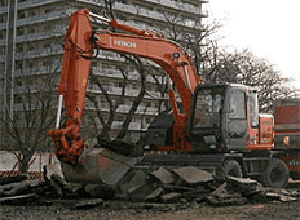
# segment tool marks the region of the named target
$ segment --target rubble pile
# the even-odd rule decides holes
[[[59,197],[64,198],[90,198],[91,201],[82,201],[74,206],[77,209],[88,207],[92,207],[99,204],[103,204],[103,200],[119,200],[137,202],[141,202],[148,207],[154,207],[159,204],[164,207],[170,207],[173,209],[184,209],[190,207],[197,207],[208,204],[213,206],[236,205],[242,205],[248,203],[258,203],[276,200],[284,202],[295,201],[300,195],[298,191],[289,192],[284,189],[264,188],[256,179],[227,177],[223,179],[214,178],[213,175],[196,167],[186,166],[187,167],[174,168],[158,167],[147,170],[138,169],[134,167],[128,171],[126,175],[116,185],[96,184],[81,184],[69,183],[64,179],[62,174],[56,173],[48,173],[45,182],[41,183],[37,182],[28,182],[24,176],[13,177],[9,179],[1,179],[0,184],[0,203],[4,202],[38,197],[43,198]]]
[[[33,182],[27,180],[27,175],[16,175],[9,177],[0,179],[0,202],[1,204],[6,203],[14,203],[16,202],[21,203],[29,201],[31,201],[36,198],[34,197],[41,196],[46,196],[45,192],[50,192],[51,190],[50,188],[45,185],[45,183],[41,183],[37,181]]]
[[[265,188],[256,180],[248,178],[240,178],[228,177],[224,179],[217,179],[211,174],[196,167],[186,166],[187,167],[173,168],[158,167],[156,170],[139,170],[133,169],[120,181],[119,186],[115,191],[115,198],[133,201],[160,202],[158,203],[169,204],[175,203],[179,204],[183,207],[193,206],[201,204],[207,204],[215,206],[222,205],[242,205],[248,203],[266,202],[271,200],[290,201],[294,201],[299,196],[299,192],[288,192],[283,189],[279,189]]]

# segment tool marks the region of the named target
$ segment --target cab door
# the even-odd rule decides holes
[[[236,149],[243,149],[247,147],[247,99],[246,92],[245,88],[241,87],[242,88],[236,87],[229,87],[229,98],[230,102],[229,103],[228,126],[228,130],[229,148]]]

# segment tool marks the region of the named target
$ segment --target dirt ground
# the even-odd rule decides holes
[[[265,204],[261,204],[237,206],[226,206],[220,207],[204,206],[197,208],[191,208],[183,210],[170,210],[166,211],[154,209],[149,210],[141,209],[118,209],[113,207],[109,208],[97,207],[87,210],[74,210],[63,207],[59,205],[43,206],[1,206],[1,210],[0,219],[75,219],[105,219],[109,220],[124,219],[128,219],[132,220],[139,219],[158,219],[187,220],[199,219],[208,220],[231,219],[235,220],[248,219],[292,219],[290,220],[300,219],[300,201],[288,203],[281,203],[272,201],[272,202]]]
[[[251,219],[259,220],[262,219],[277,219],[292,220],[300,219],[300,201],[298,196],[297,201],[287,202],[271,201],[266,203],[254,204],[248,204],[240,206],[225,206],[215,207],[205,204],[201,204],[195,207],[183,209],[174,204],[172,205],[158,205],[158,207],[149,209],[145,208],[140,208],[141,203],[137,203],[113,201],[103,202],[107,205],[99,205],[89,209],[83,210],[85,209],[76,210],[71,204],[75,204],[79,201],[69,200],[69,202],[61,200],[48,200],[49,204],[35,204],[36,200],[26,205],[1,205],[0,210],[0,219],[52,219],[71,219],[73,220],[80,219],[123,220],[128,219],[133,220],[138,219],[169,220],[192,220],[196,219],[211,220],[221,220],[230,219],[234,220]],[[287,190],[299,190],[299,184],[293,185]]]

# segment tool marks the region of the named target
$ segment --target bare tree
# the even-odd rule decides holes
[[[113,121],[115,121],[116,111],[122,102],[125,96],[126,89],[129,82],[128,76],[129,76],[128,66],[133,66],[136,71],[138,72],[139,76],[140,89],[137,95],[133,101],[131,106],[128,112],[127,112],[121,128],[116,138],[118,140],[123,140],[128,131],[129,125],[138,107],[141,103],[146,93],[146,76],[149,71],[142,59],[134,56],[124,55],[120,55],[120,57],[125,59],[120,64],[115,64],[118,70],[123,76],[122,85],[122,91],[120,95],[120,100],[118,100],[114,103],[112,102],[112,98],[101,81],[99,79],[92,71],[90,77],[90,83],[97,85],[102,92],[102,94],[109,106],[109,116],[108,120],[105,120],[101,111],[97,111],[95,120],[100,120],[102,127],[101,131],[97,138],[99,143],[104,138],[110,140],[110,132],[112,128]],[[105,14],[112,19],[116,18],[115,17],[115,12],[113,8],[115,0],[105,0]],[[93,102],[95,106],[100,106],[95,96],[88,92],[87,98]],[[115,32],[115,28],[112,28],[111,32]],[[89,118],[92,119],[92,117]]]
[[[133,102],[131,108],[127,114],[121,129],[117,137],[118,141],[119,140],[123,139],[125,135],[128,130],[129,124],[132,120],[133,116],[136,111],[138,107],[142,101],[146,92],[146,77],[147,73],[145,69],[145,65],[143,64],[141,59],[133,56],[128,56],[124,55],[125,59],[129,61],[130,63],[134,63],[140,75],[140,79],[141,87],[140,91],[136,98]]]
[[[267,59],[256,57],[250,50],[246,49],[239,51],[236,49],[228,49],[215,47],[211,52],[208,57],[207,63],[205,64],[203,72],[203,77],[207,83],[219,84],[222,82],[243,84],[244,85],[255,86],[258,91],[259,104],[261,112],[268,112],[272,110],[273,100],[274,99],[282,97],[287,97],[296,91],[288,84],[295,79],[291,78],[283,77],[281,72],[275,70],[274,65],[269,63]]]
[[[110,107],[109,112],[109,119],[106,121],[103,116],[101,112],[102,111],[97,111],[97,116],[100,121],[102,126],[102,130],[100,134],[99,134],[97,138],[99,143],[104,138],[109,140],[111,138],[110,137],[109,133],[111,129],[112,123],[115,119],[116,108],[117,109],[121,103],[120,101],[117,102],[113,104],[112,99],[105,87],[102,84],[99,78],[91,71],[90,74],[91,83],[92,83],[98,86],[102,92],[102,93]],[[125,69],[120,67],[119,69],[123,76],[122,92],[121,96],[124,97],[125,95],[125,88],[127,84],[128,78],[128,73],[124,70]],[[98,107],[100,105],[95,96],[94,97],[91,93],[87,93],[87,98],[91,100],[94,104],[94,105]]]
[[[21,75],[22,85],[19,92],[16,96],[16,102],[13,116],[8,114],[8,108],[6,108],[6,117],[0,120],[1,126],[5,128],[6,136],[6,140],[9,141],[9,149],[4,149],[14,152],[19,150],[22,154],[22,173],[27,173],[28,167],[28,163],[31,159],[34,152],[38,150],[43,151],[48,150],[50,138],[47,131],[55,125],[56,112],[52,105],[53,101],[54,87],[58,84],[57,79],[57,67],[52,74],[42,79],[42,83],[37,82],[39,78],[33,73],[27,76]]]

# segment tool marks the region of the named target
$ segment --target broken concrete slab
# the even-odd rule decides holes
[[[90,196],[94,198],[98,198],[109,199],[113,198],[114,194],[114,190],[107,186],[103,184],[88,184],[84,187],[84,191]]]
[[[63,197],[63,191],[62,187],[60,187],[58,183],[53,179],[50,179],[49,182],[49,186],[53,189],[55,194],[59,197]]]
[[[232,189],[240,192],[242,192],[243,196],[244,196],[248,197],[253,195],[256,194],[260,194],[264,195],[265,191],[265,190],[260,183],[256,183],[258,184],[254,187],[255,186],[247,187],[238,188],[234,188]]]
[[[213,178],[212,174],[209,173],[196,167],[190,166],[185,166],[187,167],[182,167],[175,169],[173,169],[174,172],[186,182],[192,184],[202,183],[206,183],[213,180]]]
[[[171,202],[175,202],[179,200],[181,196],[181,193],[171,192],[173,193],[169,193],[162,196],[161,198],[164,203]]]
[[[239,178],[231,177],[227,177],[226,180],[229,183],[240,185],[241,184],[251,186],[249,185],[253,185],[257,184],[257,180],[252,179],[248,178]]]
[[[131,168],[133,166],[137,163],[137,158],[133,157],[128,157],[120,155],[108,149],[104,148],[90,148],[86,154],[84,151],[83,155],[80,159],[83,165],[75,167],[69,164],[62,163],[63,170],[66,178],[69,182],[90,184],[93,183],[105,183],[111,187],[115,187],[119,182]]]
[[[75,193],[79,191],[84,188],[84,184],[77,183],[73,183],[67,182],[65,186],[66,190],[71,193]]]
[[[20,175],[15,175],[8,177],[4,178],[0,178],[0,186],[4,186],[2,185],[18,182],[20,182],[27,179],[27,175],[25,174],[18,174]]]
[[[226,185],[227,192],[228,191],[244,193],[246,195],[248,195],[252,193],[252,192],[256,192],[259,189],[257,180],[255,180],[248,178],[240,178],[228,177],[225,179]]]
[[[194,189],[195,188],[189,187],[178,186],[168,185],[164,185],[163,187],[165,191],[169,193],[170,192],[181,192],[179,193],[190,191]]]
[[[215,197],[219,200],[224,200],[230,198],[242,197],[242,194],[238,192],[231,192],[227,191],[226,187],[226,183],[223,184],[217,189],[213,192],[212,191],[211,196]]]
[[[153,193],[153,189],[152,187],[148,185],[143,185],[145,186],[141,187],[138,188],[134,191],[128,195],[128,200],[135,202],[141,201],[145,201],[145,199],[152,191]]]
[[[295,197],[299,197],[300,196],[300,192],[296,191],[291,191],[290,194],[291,192],[291,196]]]
[[[124,194],[125,193],[131,193],[133,192],[140,187],[141,187],[145,184],[146,180],[146,176],[144,172],[145,171],[139,170],[132,170],[123,181],[120,182],[120,187]]]
[[[280,195],[287,196],[291,196],[291,192],[289,192],[285,189],[279,188],[271,188],[267,187],[269,188],[264,188],[265,190],[265,192],[271,192],[278,193]]]
[[[103,200],[100,198],[96,198],[98,199],[92,199],[81,201],[73,206],[73,209],[86,209],[84,210],[91,208],[95,207],[94,206],[103,204]]]
[[[266,198],[268,198],[274,200],[280,200],[281,196],[282,195],[277,194],[279,193],[268,192],[266,193],[265,194]]]
[[[296,201],[296,198],[295,197],[287,196],[281,196],[280,198],[280,202],[281,201],[285,202]]]
[[[210,181],[207,183],[205,183],[205,187],[206,187],[212,190],[213,191],[220,187],[225,181],[220,179],[215,179],[211,181]]]
[[[28,194],[15,196],[1,197],[0,200],[0,204],[4,204],[13,202],[15,203],[19,203],[25,202],[29,201],[27,200],[32,201],[33,198],[34,200],[37,195],[34,193],[30,193]]]
[[[230,188],[239,189],[243,191],[243,189],[254,188],[257,186],[257,180],[255,180],[248,178],[241,178],[227,177],[225,180],[227,187]]]
[[[201,186],[198,187],[192,190],[184,192],[182,192],[182,196],[187,199],[192,199],[196,198],[201,197],[201,198],[206,196],[210,194],[211,192],[212,191],[208,189]]]
[[[106,157],[123,164],[131,167],[135,165],[137,162],[137,158],[135,157],[130,157],[121,155],[108,149],[104,148],[101,152],[100,150],[98,155],[100,155]],[[92,152],[87,155],[89,156],[93,155],[93,150]]]
[[[158,179],[164,184],[169,184],[173,182],[174,181],[172,175],[169,171],[162,167],[159,167],[159,169],[152,172],[152,176],[153,175]]]
[[[1,197],[5,197],[10,196],[10,197],[15,196],[22,195],[20,194],[24,193],[28,194],[27,193],[30,189],[30,185],[26,180],[22,180],[24,181],[12,183],[1,186],[0,187],[0,195]]]
[[[144,199],[147,201],[158,201],[160,197],[164,191],[165,190],[161,187],[157,188],[152,192]]]

